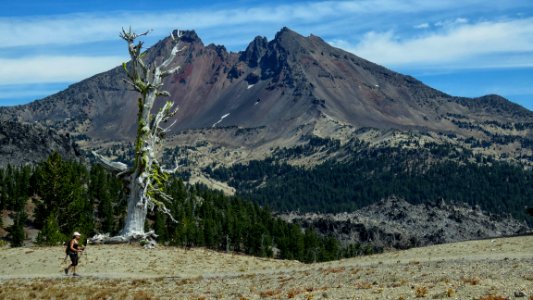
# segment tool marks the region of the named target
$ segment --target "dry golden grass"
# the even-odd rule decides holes
[[[472,278],[462,278],[463,282],[466,284],[474,285],[478,285],[480,283],[480,279],[475,277],[470,277]]]
[[[484,296],[480,298],[478,299],[480,300],[509,300],[509,298],[503,296],[487,295],[488,296]]]
[[[301,290],[289,290],[287,293],[287,297],[288,299],[292,299],[301,292],[299,291]]]
[[[345,271],[345,268],[343,267],[339,267],[335,268],[329,268],[323,271],[323,274],[326,275],[334,273],[341,273]]]
[[[355,284],[355,288],[358,289],[371,289],[373,287],[372,283],[365,281],[361,282],[356,282]]]
[[[269,290],[265,291],[261,291],[259,294],[260,297],[262,298],[266,298],[275,296],[281,294],[281,291],[279,290]]]
[[[415,292],[416,299],[417,298],[422,298],[427,296],[428,292],[428,288],[426,287],[416,287]]]
[[[283,261],[220,253],[201,249],[188,250],[163,247],[152,250],[146,250],[130,245],[91,246],[87,256],[83,256],[79,269],[82,278],[67,277],[62,274],[62,247],[0,249],[0,299],[240,299],[416,299],[467,299],[490,300],[513,299],[515,291],[522,291],[526,295],[523,299],[533,300],[533,274],[531,270],[533,263],[533,236],[451,244],[393,252],[332,262],[305,265],[295,261]]]
[[[446,292],[446,296],[449,298],[454,297],[456,293],[455,289],[451,288],[448,288]]]

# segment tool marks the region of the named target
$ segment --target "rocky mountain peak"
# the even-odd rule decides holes
[[[284,26],[278,33],[276,33],[275,37],[270,43],[271,47],[277,49],[281,49],[287,53],[296,54],[302,49],[308,49],[310,46],[309,42],[307,38]]]
[[[267,50],[268,45],[268,41],[266,37],[257,36],[247,47],[245,51],[240,54],[240,60],[245,62],[250,68],[254,68],[258,66],[260,60]]]
[[[274,41],[280,41],[288,39],[292,39],[296,38],[297,39],[304,38],[303,36],[296,32],[292,30],[287,27],[282,27],[275,35]]]
[[[202,40],[200,38],[194,30],[183,30],[179,32],[182,34],[181,40],[184,42],[189,43],[199,43],[203,44]],[[175,36],[178,30],[174,30],[173,33]]]

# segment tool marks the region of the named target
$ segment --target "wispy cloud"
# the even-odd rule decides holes
[[[396,0],[383,0],[373,1],[336,1],[298,2],[294,4],[265,5],[219,9],[206,7],[193,10],[132,12],[125,11],[86,13],[74,13],[58,15],[14,17],[0,17],[0,50],[9,55],[0,58],[0,84],[77,81],[119,64],[124,58],[109,56],[77,54],[74,48],[79,49],[85,45],[92,47],[98,43],[103,45],[118,40],[119,30],[124,26],[133,25],[135,30],[153,29],[150,39],[161,38],[175,28],[194,29],[201,31],[216,42],[233,48],[237,45],[242,47],[256,35],[271,34],[283,26],[306,28],[310,32],[327,31],[336,36],[352,30],[346,26],[323,25],[338,22],[351,23],[351,19],[357,16],[360,18],[381,13],[404,12],[416,10],[434,10],[449,4],[444,1],[434,1],[430,2],[421,0],[402,1]],[[118,53],[116,49],[108,49],[109,53]],[[25,53],[24,57],[17,56],[19,52]]]
[[[96,74],[110,69],[122,63],[126,58],[117,56],[103,57],[48,56],[44,57],[28,57],[13,59],[0,59],[0,81],[2,85],[13,84],[48,82],[69,82],[78,81]]]
[[[0,17],[0,91],[4,85],[62,82],[75,82],[111,68],[127,59],[124,46],[117,35],[122,27],[132,25],[136,31],[154,29],[145,41],[148,47],[174,29],[195,29],[204,42],[222,44],[232,51],[243,50],[256,34],[271,37],[283,26],[287,26],[305,35],[312,33],[319,35],[332,44],[375,62],[391,67],[428,67],[433,72],[454,66],[461,68],[504,67],[533,65],[533,35],[532,2],[499,1],[488,4],[485,0],[453,1],[443,0],[387,0],[325,1],[296,1],[289,4],[276,1],[272,4],[260,4],[256,1],[223,1],[212,4],[192,4],[186,8],[162,10],[127,11],[120,10],[85,13],[74,12],[54,15]],[[2,91],[5,96],[17,97],[17,90]],[[28,91],[21,89],[19,96],[28,96]],[[523,19],[513,21],[516,16]]]
[[[342,40],[332,42],[337,46],[343,48],[372,61],[390,66],[414,65],[435,66],[443,66],[451,64],[455,67],[467,68],[472,67],[507,67],[533,66],[533,18],[526,19],[497,22],[482,22],[475,24],[465,23],[466,19],[454,23],[455,25],[439,31],[403,39],[397,37],[393,31],[381,32],[368,32],[360,42],[352,44]],[[501,55],[496,61],[492,60],[496,54]]]
[[[390,0],[380,0],[374,1],[367,0],[363,1],[336,1],[302,2],[293,4],[271,5],[215,10],[207,8],[190,11],[146,12],[141,13],[123,12],[81,13],[47,16],[16,17],[0,18],[0,48],[48,45],[63,45],[89,43],[116,39],[119,29],[124,26],[133,25],[139,30],[152,29],[158,34],[165,34],[170,30],[177,28],[198,29],[208,28],[213,29],[228,27],[243,24],[250,26],[260,26],[265,23],[272,24],[305,24],[311,26],[319,26],[325,20],[348,18],[352,18],[356,15],[365,16],[383,13],[396,13],[424,11],[431,11],[453,7],[457,8],[460,4],[443,1],[434,1],[412,0],[408,1]]]
[[[434,26],[439,27],[450,27],[468,23],[468,20],[469,19],[460,17],[460,18],[453,19],[449,20],[442,20],[435,22]]]
[[[415,29],[425,29],[430,27],[428,23],[426,22],[427,23],[422,23],[414,26]]]

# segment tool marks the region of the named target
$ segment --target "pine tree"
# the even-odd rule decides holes
[[[35,173],[36,191],[40,197],[40,200],[37,205],[35,216],[35,222],[38,227],[44,227],[47,217],[54,212],[56,216],[61,214],[66,208],[64,199],[68,196],[69,192],[63,186],[64,178],[65,176],[63,166],[63,162],[59,153],[55,152],[48,157],[48,159],[40,164]]]
[[[94,206],[96,202],[98,208],[96,217],[99,221],[100,226],[97,228],[99,232],[106,233],[114,233],[115,223],[113,209],[112,192],[117,189],[112,184],[112,179],[108,173],[99,165],[95,165],[91,167],[90,176],[90,180],[88,192],[89,192],[90,204]]]
[[[46,219],[43,227],[39,233],[37,237],[37,243],[41,245],[59,245],[67,240],[67,236],[60,232],[59,226],[57,221],[57,217],[53,214],[50,214]]]
[[[1,212],[4,208],[5,207],[7,198],[5,188],[4,170],[2,169],[0,169],[0,210]],[[0,227],[2,223],[1,217],[0,220]]]
[[[24,226],[27,220],[27,216],[26,211],[22,210],[14,213],[13,224],[6,230],[9,232],[9,236],[11,240],[11,247],[19,247],[23,246],[23,243],[26,237],[25,231],[24,230]]]
[[[35,172],[36,192],[39,196],[39,200],[36,207],[35,220],[37,227],[44,227],[48,217],[53,215],[58,225],[60,231],[65,235],[69,235],[74,231],[81,231],[87,234],[92,234],[94,230],[93,209],[87,195],[88,171],[84,166],[78,163],[70,161],[63,161],[60,155],[54,151],[47,160],[39,165]]]
[[[155,212],[155,220],[153,226],[154,231],[157,236],[157,240],[160,242],[168,241],[169,237],[169,234],[168,229],[166,225],[167,221],[166,219],[166,215],[161,213],[162,212]]]

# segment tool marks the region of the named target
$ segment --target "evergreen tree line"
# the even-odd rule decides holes
[[[295,167],[271,158],[214,170],[206,169],[214,178],[224,181],[237,188],[241,197],[248,198],[261,205],[267,205],[276,211],[288,211],[335,212],[352,211],[371,204],[392,195],[401,197],[414,204],[433,202],[443,199],[452,202],[464,202],[473,206],[477,205],[486,211],[500,215],[510,214],[533,225],[533,220],[527,215],[525,207],[533,207],[533,171],[520,166],[475,156],[439,145],[431,145],[426,149],[406,149],[396,148],[360,149],[352,154],[349,159],[339,162],[331,160],[312,168]],[[283,155],[290,156],[289,150],[284,150]]]
[[[27,166],[19,168],[14,168],[8,165],[6,169],[0,169],[0,210],[6,209],[14,212],[11,216],[13,220],[13,225],[9,226],[7,230],[11,239],[11,244],[15,246],[21,246],[25,237],[23,226],[27,223],[28,216],[25,209],[27,200],[30,194],[29,188],[32,169]],[[0,226],[5,226],[2,223],[2,218],[0,218]]]
[[[153,229],[158,235],[159,242],[169,245],[184,247],[204,247],[215,250],[236,252],[265,257],[278,257],[284,259],[295,259],[305,262],[323,261],[371,253],[382,250],[368,245],[355,244],[344,246],[335,238],[321,236],[312,229],[303,231],[298,225],[290,224],[273,216],[269,209],[239,198],[226,196],[220,192],[210,190],[201,185],[187,186],[179,177],[172,177],[166,185],[167,192],[174,199],[168,206],[177,224],[166,215],[155,211],[150,213],[145,225],[147,230]],[[122,183],[99,165],[87,166],[79,162],[63,160],[59,154],[53,153],[47,160],[35,166],[28,166],[16,168],[9,166],[5,169],[0,169],[0,210],[9,210],[15,223],[7,228],[12,246],[21,246],[25,238],[24,226],[32,226],[40,230],[36,243],[43,245],[58,245],[69,239],[73,231],[79,231],[89,236],[99,233],[117,234],[123,224],[126,206]]]
[[[378,252],[383,250],[369,245],[357,244],[342,246],[338,240],[332,237],[324,237],[317,234],[315,230],[309,229],[304,231],[297,225],[288,223],[278,218],[273,217],[268,207],[263,208],[255,203],[234,197],[228,197],[219,191],[212,191],[201,185],[185,186],[181,180],[173,177],[168,187],[168,192],[174,200],[173,204],[169,207],[177,223],[172,222],[165,214],[155,213],[152,226],[161,241],[172,245],[186,247],[205,247],[216,250],[245,253],[251,255],[265,257],[278,257],[284,259],[295,259],[305,262],[324,261]]]
[[[78,231],[92,234],[96,232],[117,232],[120,225],[117,223],[126,204],[121,202],[122,196],[122,184],[100,166],[96,165],[89,169],[83,164],[73,161],[64,161],[58,153],[52,153],[48,159],[35,166],[26,166],[17,168],[9,166],[5,169],[0,169],[0,210],[9,210],[15,223],[7,228],[12,246],[21,246],[24,239],[24,226],[30,226],[40,230],[37,240],[38,244],[51,245],[61,244],[69,238],[73,231]],[[28,212],[32,215],[30,222]]]

